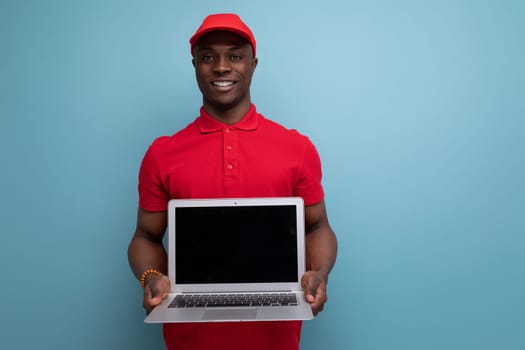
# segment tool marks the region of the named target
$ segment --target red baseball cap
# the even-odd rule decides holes
[[[193,55],[195,44],[202,36],[210,32],[223,30],[224,31],[229,31],[241,36],[247,40],[251,44],[254,57],[256,56],[256,42],[252,32],[248,26],[244,23],[238,15],[234,14],[213,14],[206,17],[195,33],[190,39],[191,53]]]

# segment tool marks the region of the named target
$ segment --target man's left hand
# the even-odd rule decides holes
[[[301,284],[304,290],[305,294],[306,301],[310,304],[314,315],[316,315],[323,310],[325,304],[327,300],[326,287],[326,279],[323,274],[317,271],[310,270],[306,272],[303,276],[301,280]]]

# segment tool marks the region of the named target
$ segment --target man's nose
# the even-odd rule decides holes
[[[214,69],[216,72],[220,73],[229,72],[231,69],[231,63],[228,56],[225,56],[221,55],[219,56],[218,56],[215,62]]]

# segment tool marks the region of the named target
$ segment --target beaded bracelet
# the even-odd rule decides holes
[[[145,286],[145,280],[146,278],[149,274],[162,275],[162,273],[154,269],[149,269],[145,271],[144,272],[141,276],[140,281],[142,288],[146,287]]]

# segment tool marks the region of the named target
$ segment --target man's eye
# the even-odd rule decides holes
[[[206,62],[211,62],[215,59],[214,58],[213,56],[202,56],[201,59],[201,61]]]
[[[242,56],[237,55],[233,55],[231,56],[230,57],[231,61],[240,61],[242,58]]]

